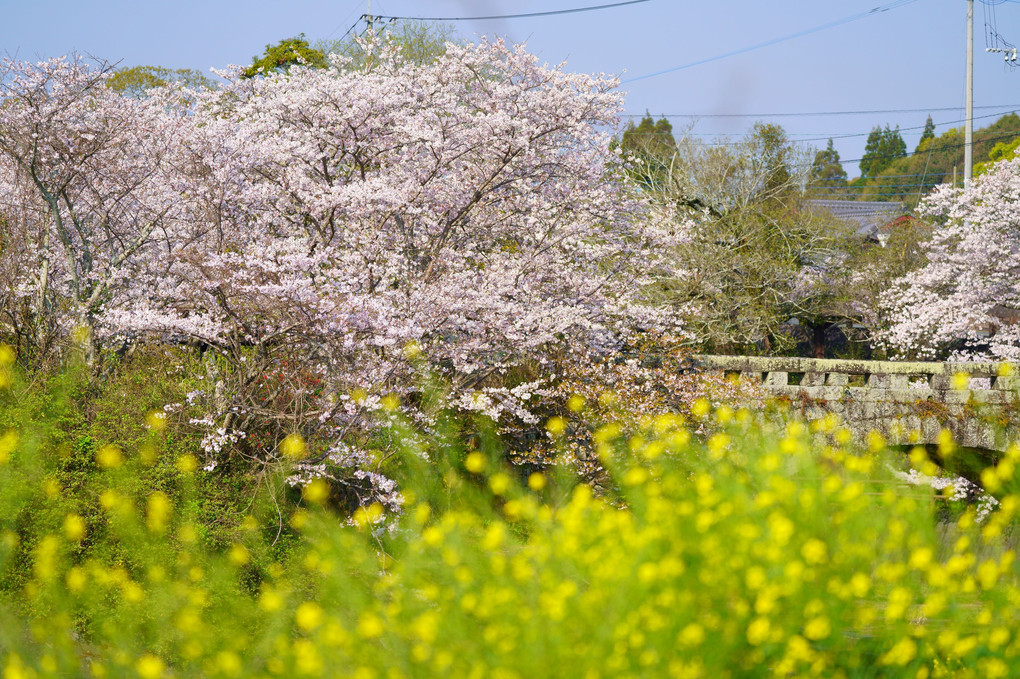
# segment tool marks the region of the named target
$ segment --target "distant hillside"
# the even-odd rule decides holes
[[[912,208],[920,196],[939,184],[953,181],[955,166],[957,182],[962,184],[964,157],[964,131],[962,127],[950,129],[933,138],[922,141],[917,150],[913,153],[895,160],[879,174],[871,178],[858,178],[849,182],[847,194],[858,200],[903,202]],[[982,163],[1009,156],[1020,142],[1020,117],[1011,112],[988,126],[974,131],[974,165],[979,172]]]

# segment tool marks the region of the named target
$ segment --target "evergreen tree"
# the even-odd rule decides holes
[[[635,126],[632,120],[628,124],[623,133],[620,145],[625,155],[630,157],[636,161],[630,173],[641,183],[648,186],[665,180],[673,157],[676,152],[677,147],[670,122],[664,117],[655,122],[647,111],[639,124]]]
[[[791,151],[790,142],[783,127],[776,124],[759,122],[755,124],[749,135],[749,141],[752,152],[758,158],[765,173],[764,178],[763,193],[768,196],[776,197],[789,192],[793,185],[789,162]]]
[[[144,98],[150,89],[163,86],[172,83],[178,83],[191,88],[203,88],[212,89],[217,87],[217,83],[200,72],[192,69],[172,69],[160,66],[143,65],[127,68],[117,69],[112,75],[105,80],[105,84],[112,89],[134,98]]]
[[[897,158],[906,154],[906,145],[897,127],[891,130],[887,123],[884,129],[880,127],[874,127],[868,137],[864,154],[860,162],[861,176],[865,178],[875,177],[893,162]]]
[[[923,131],[916,149],[914,153],[919,153],[922,149],[922,147],[926,148],[925,144],[926,140],[930,144],[935,138],[935,125],[930,115],[928,115]]]
[[[815,195],[823,195],[832,194],[846,188],[848,176],[842,165],[838,151],[834,147],[833,140],[829,138],[826,149],[816,152],[809,178],[809,192]]]
[[[322,51],[311,47],[302,33],[295,37],[285,39],[274,45],[266,45],[263,56],[253,57],[253,63],[242,72],[242,77],[249,78],[265,73],[288,70],[291,66],[300,64],[324,69],[327,65],[326,58]]]
[[[667,158],[672,156],[676,149],[676,143],[673,133],[671,123],[665,118],[661,118],[656,122],[652,117],[648,111],[637,126],[631,121],[623,132],[621,146],[625,153],[634,153],[644,156],[650,156],[656,158]]]

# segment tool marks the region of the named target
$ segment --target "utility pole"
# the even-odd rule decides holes
[[[970,189],[973,172],[973,4],[973,0],[967,0],[967,46],[966,69],[966,95],[965,130],[964,189]]]
[[[371,11],[371,0],[367,0],[367,7],[365,16],[368,30],[371,31],[373,23],[373,19]]]

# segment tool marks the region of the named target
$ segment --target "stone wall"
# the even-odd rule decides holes
[[[840,414],[848,428],[862,441],[871,430],[880,431],[892,444],[937,443],[942,429],[950,429],[958,445],[1001,452],[1015,436],[1008,427],[1000,426],[1020,411],[1018,370],[1014,364],[989,362],[977,363],[901,362],[768,357],[699,356],[695,362],[703,369],[761,385],[769,394],[786,398],[809,419],[817,419],[829,412]]]

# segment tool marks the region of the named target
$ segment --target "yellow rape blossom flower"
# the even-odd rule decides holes
[[[135,668],[139,676],[143,679],[158,679],[163,676],[165,667],[163,661],[157,657],[151,654],[144,654],[139,658],[135,664]]]
[[[873,453],[879,452],[885,449],[887,444],[885,437],[879,432],[875,430],[870,430],[867,435],[867,443],[869,451]]]
[[[681,645],[689,647],[697,646],[704,642],[705,638],[705,630],[699,623],[690,623],[683,628],[679,634],[677,640]]]
[[[307,456],[307,447],[304,438],[298,433],[292,433],[283,439],[280,444],[280,451],[286,459],[293,460],[297,460],[302,459]]]
[[[769,619],[762,617],[757,617],[748,626],[746,633],[746,637],[749,643],[754,646],[758,646],[767,641],[771,631],[771,625]]]
[[[366,613],[359,617],[356,630],[359,636],[366,639],[374,638],[379,636],[384,632],[385,626],[382,620],[378,616],[371,613]]]
[[[159,410],[155,410],[148,413],[145,418],[145,423],[148,429],[156,433],[161,433],[166,429],[167,423],[166,412]]]
[[[952,389],[960,391],[969,389],[970,385],[970,375],[964,372],[956,372],[951,379]]]
[[[182,472],[186,474],[194,473],[198,469],[199,463],[198,458],[191,454],[184,454],[179,457],[177,461],[177,468]]]
[[[170,517],[172,512],[172,505],[168,496],[158,491],[151,494],[146,501],[146,525],[150,531],[157,533],[161,533],[165,532]]]
[[[465,469],[472,473],[479,474],[485,469],[486,463],[486,459],[484,455],[478,451],[474,451],[467,455],[464,462]]]
[[[828,637],[831,633],[831,625],[827,617],[819,616],[808,620],[804,627],[803,634],[805,638],[815,641],[819,641]]]
[[[823,564],[827,559],[827,545],[820,540],[814,538],[809,540],[802,546],[801,553],[807,564],[812,565]]]
[[[307,502],[317,505],[321,505],[328,499],[330,492],[329,484],[323,478],[315,478],[302,488],[302,496]]]
[[[78,593],[82,591],[87,583],[88,577],[86,571],[79,566],[73,566],[65,575],[65,582],[69,591],[73,593]]]
[[[250,552],[245,545],[238,543],[234,543],[228,553],[228,559],[230,563],[237,567],[243,566],[250,562],[251,558]]]
[[[0,434],[0,465],[4,464],[9,460],[11,455],[17,447],[19,440],[17,432],[12,429]]]
[[[546,426],[547,431],[554,436],[560,436],[566,431],[567,422],[565,418],[558,416],[553,416],[547,421]]]
[[[911,638],[902,638],[885,654],[880,659],[881,663],[887,665],[906,665],[912,661],[917,655],[917,644]]]
[[[284,603],[284,597],[279,591],[269,588],[264,588],[259,598],[258,603],[260,609],[268,613],[271,613],[281,609]]]
[[[96,463],[102,469],[112,469],[123,465],[123,455],[119,447],[109,444],[101,447],[96,454]]]
[[[509,476],[501,472],[493,475],[489,480],[489,484],[490,488],[495,495],[500,496],[504,495],[509,489],[511,485],[511,480]]]
[[[320,626],[325,618],[325,614],[320,606],[314,602],[307,601],[300,604],[295,611],[295,622],[302,631],[309,632],[314,630]]]
[[[63,523],[63,528],[65,536],[69,542],[78,543],[84,538],[86,531],[86,525],[84,519],[79,515],[75,513],[71,513],[66,516]]]

